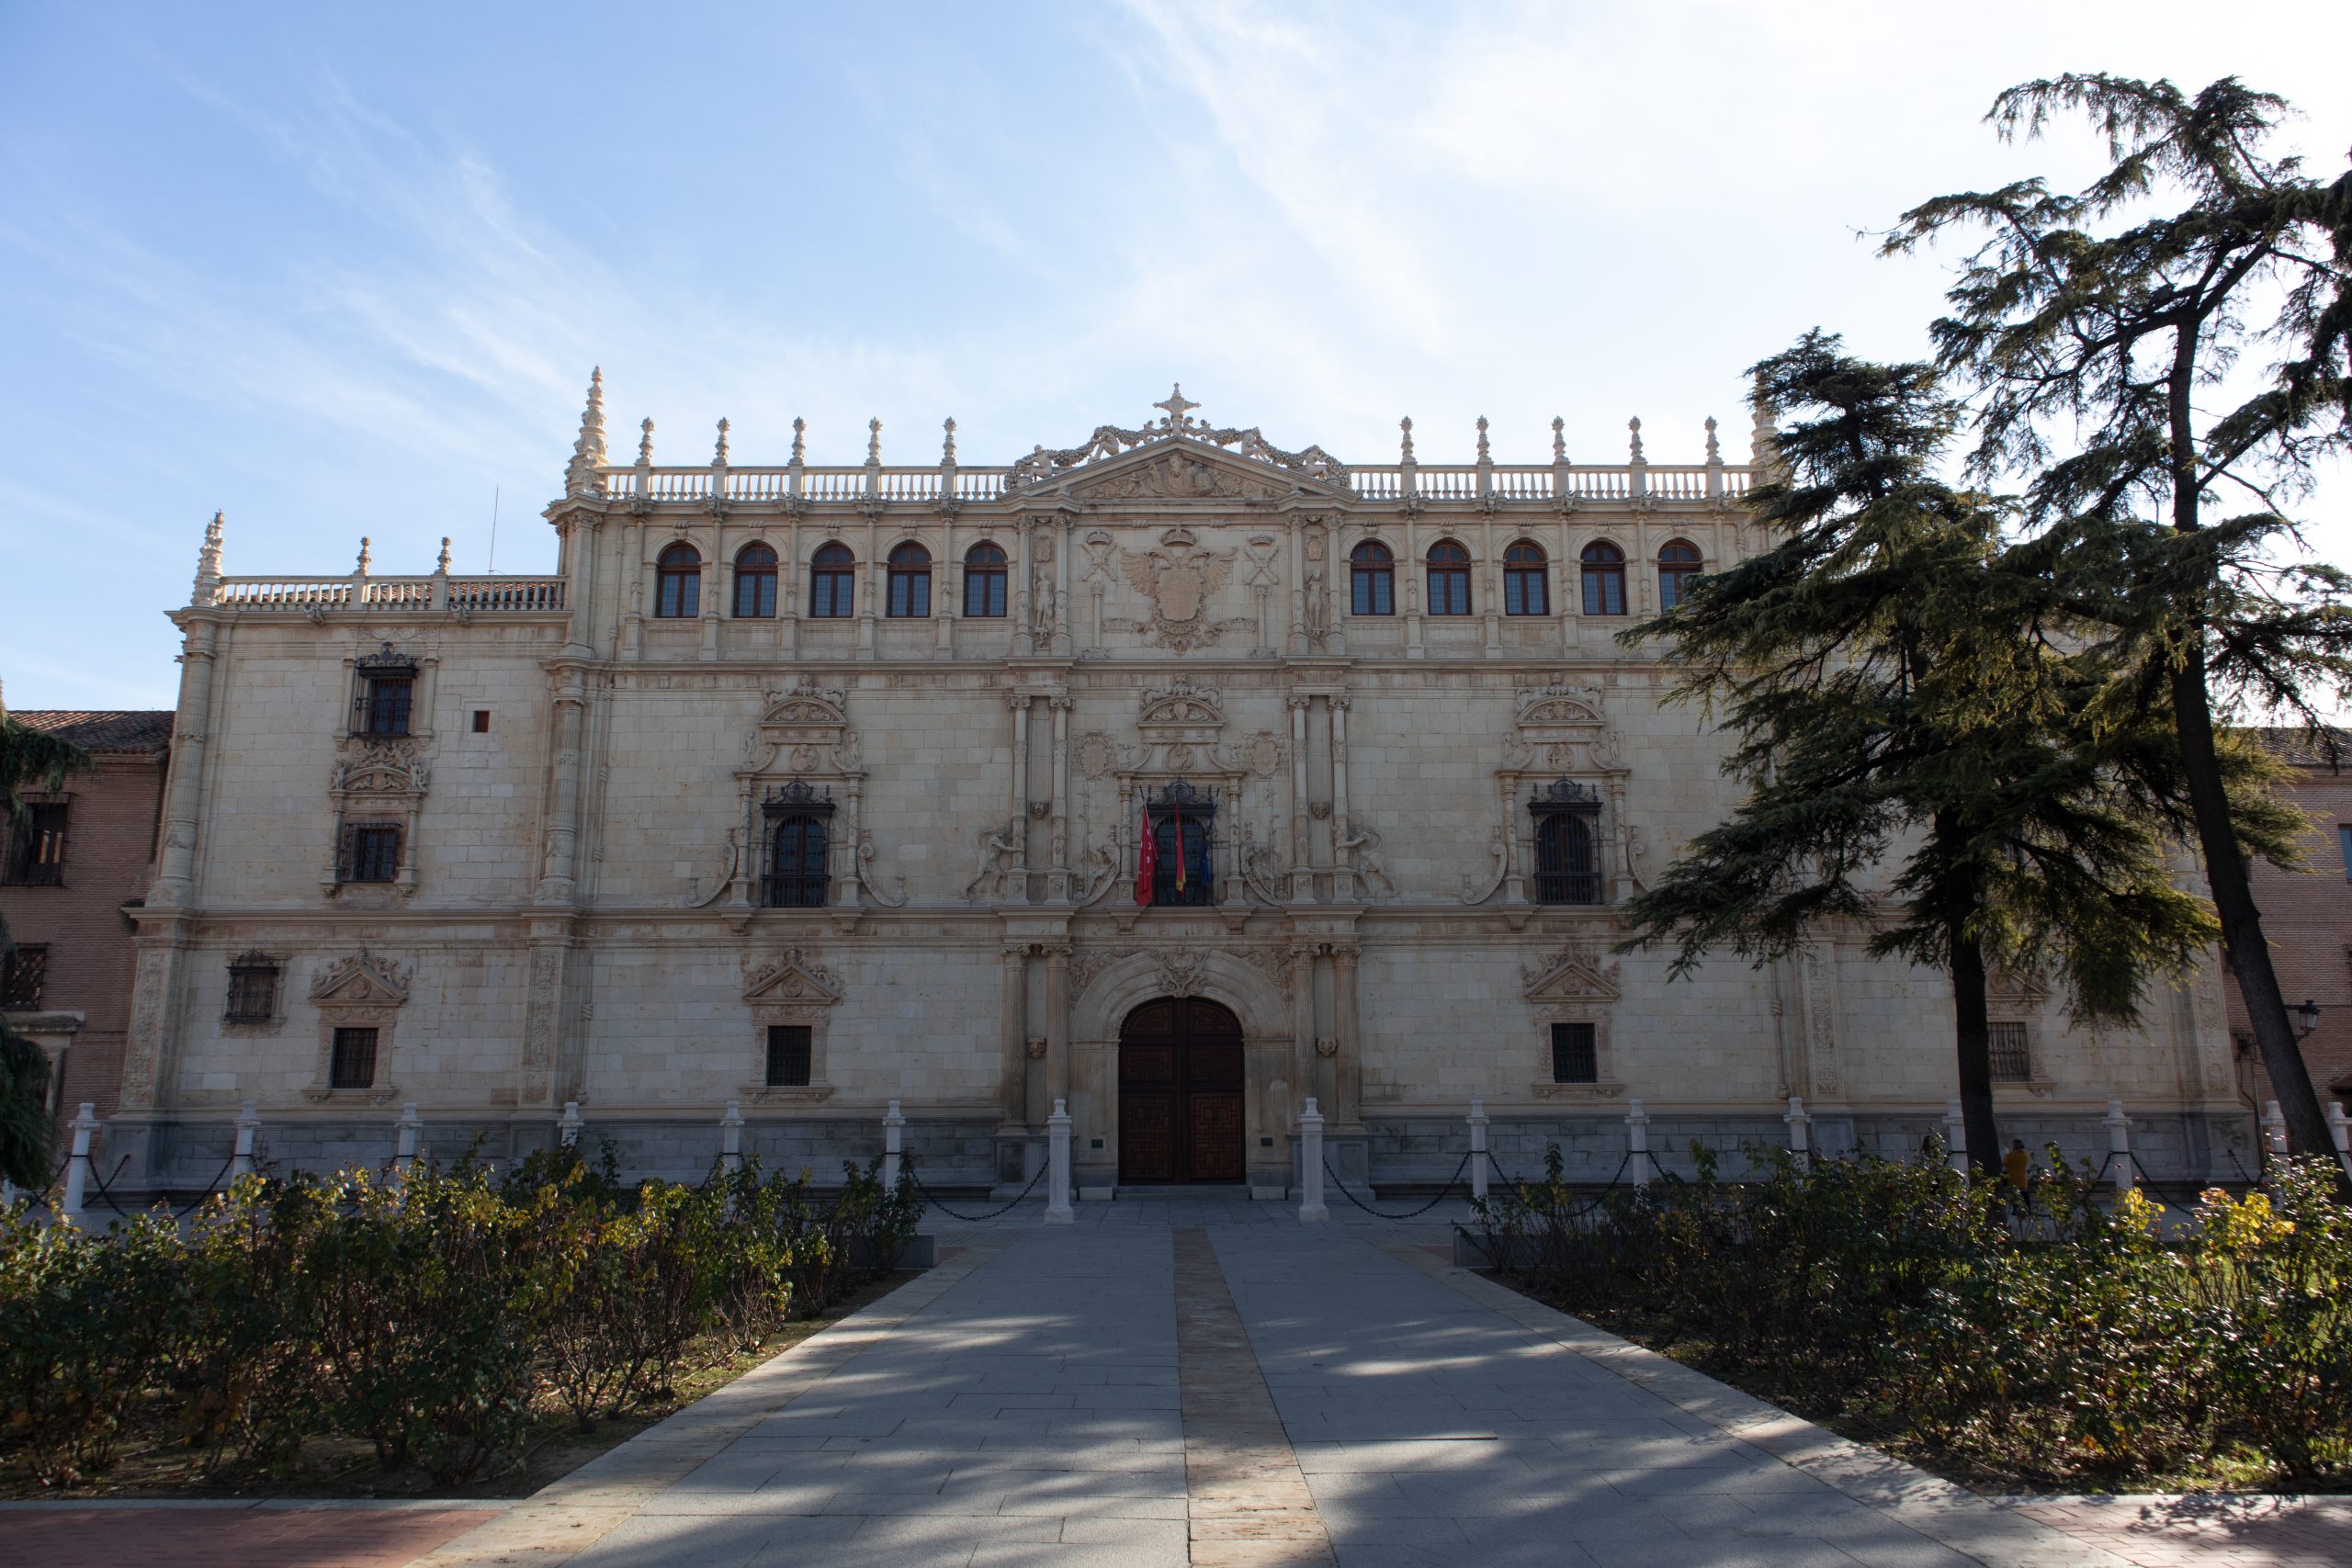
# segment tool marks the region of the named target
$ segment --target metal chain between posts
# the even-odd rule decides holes
[[[92,1162],[90,1168],[91,1178],[100,1195],[120,1218],[128,1220],[132,1217],[128,1212],[124,1211],[113,1195],[106,1179],[99,1175],[96,1164]],[[114,1174],[119,1178],[130,1156],[126,1153],[119,1161]]]
[[[1470,1156],[1466,1152],[1449,1179],[1429,1201],[1417,1209],[1401,1214],[1393,1214],[1374,1209],[1350,1191],[1332,1168],[1327,1156],[1323,1163],[1326,1173],[1334,1187],[1354,1205],[1373,1216],[1392,1221],[1410,1220],[1427,1213],[1448,1196],[1468,1164]]]
[[[219,1190],[219,1184],[234,1164],[237,1156],[232,1153],[205,1189],[182,1208],[174,1212],[172,1216],[175,1224],[187,1218],[203,1202]]]
[[[953,1218],[967,1223],[979,1223],[1001,1216],[1024,1201],[1052,1168],[1050,1159],[1040,1164],[1039,1168],[1021,1192],[1001,1206],[985,1213],[975,1215],[960,1213],[937,1198],[922,1181],[910,1158],[904,1166],[906,1173],[928,1203]]]

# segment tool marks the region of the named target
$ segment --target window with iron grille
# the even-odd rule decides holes
[[[333,1034],[329,1088],[339,1089],[364,1089],[373,1088],[379,1031],[374,1027],[334,1028]]]
[[[0,966],[0,1008],[11,1010],[33,1010],[40,1008],[49,953],[46,944],[21,944],[14,949]]]
[[[1529,804],[1535,829],[1534,901],[1545,904],[1593,905],[1602,902],[1603,879],[1600,862],[1599,796],[1591,788],[1565,777],[1534,789]]]
[[[1990,1062],[1991,1077],[1996,1082],[2026,1082],[2031,1078],[2031,1064],[2027,1028],[2023,1022],[1994,1022],[1989,1027]]]
[[[831,801],[824,801],[822,807],[771,813],[768,825],[769,841],[766,869],[763,880],[762,904],[766,907],[821,907],[828,901],[827,825],[831,810]]]
[[[1551,1025],[1552,1077],[1555,1083],[1596,1083],[1598,1078],[1597,1026],[1590,1022],[1556,1022]]]
[[[259,953],[249,953],[232,960],[229,967],[229,983],[224,1021],[231,1023],[269,1023],[276,1016],[281,969],[276,961]]]
[[[8,886],[61,886],[68,814],[66,802],[47,802],[29,805],[27,817],[8,831],[6,863],[0,866]]]
[[[344,826],[338,858],[338,881],[348,883],[390,883],[398,879],[401,832],[399,825],[384,823],[352,823]]]
[[[399,738],[410,735],[414,680],[412,673],[404,671],[367,676],[363,679],[356,733],[373,738]]]
[[[769,1087],[806,1087],[811,1083],[813,1046],[813,1027],[809,1025],[772,1025],[767,1028],[765,1083]]]
[[[1212,797],[1181,780],[1165,787],[1157,800],[1147,803],[1153,831],[1156,866],[1151,886],[1154,906],[1206,906],[1215,903],[1213,872],[1215,803]]]

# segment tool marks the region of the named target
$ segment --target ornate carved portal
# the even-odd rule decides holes
[[[1125,1184],[1239,1183],[1245,1177],[1243,1036],[1238,1018],[1221,1004],[1199,997],[1178,997],[1151,1001],[1129,1014],[1121,1028],[1117,1054],[1119,1094],[1119,1179]]]

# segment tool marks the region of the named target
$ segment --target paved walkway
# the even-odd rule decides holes
[[[1039,1227],[1035,1205],[986,1225],[943,1222],[941,1268],[420,1562],[430,1568],[524,1563],[630,1568],[666,1564],[1023,1564],[1054,1568],[1296,1565],[1599,1568],[1963,1568],[1970,1563],[2067,1568],[2229,1562],[2297,1568],[2352,1561],[2352,1520],[2323,1505],[2278,1509],[2278,1529],[2193,1543],[2052,1502],[2018,1509],[1976,1497],[1449,1265],[1446,1210],[1402,1225],[1335,1210],[1335,1224],[1302,1228],[1284,1206],[1217,1200],[1152,1200],[1083,1206],[1074,1227]]]

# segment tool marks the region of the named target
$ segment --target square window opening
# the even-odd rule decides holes
[[[2021,1021],[1993,1022],[1989,1027],[1991,1077],[1996,1082],[2021,1083],[2030,1080],[2031,1066],[2027,1028]]]
[[[1565,1084],[1589,1084],[1598,1083],[1597,1026],[1590,1022],[1563,1022],[1551,1025],[1552,1064],[1553,1082]]]
[[[373,1088],[379,1031],[373,1027],[335,1028],[333,1036],[329,1087],[335,1089],[365,1089]]]
[[[767,1028],[765,1081],[767,1087],[806,1087],[811,1084],[813,1052],[813,1025],[772,1025]]]
[[[472,732],[479,734],[488,733],[491,727],[491,712],[486,709],[472,710],[471,720]]]

